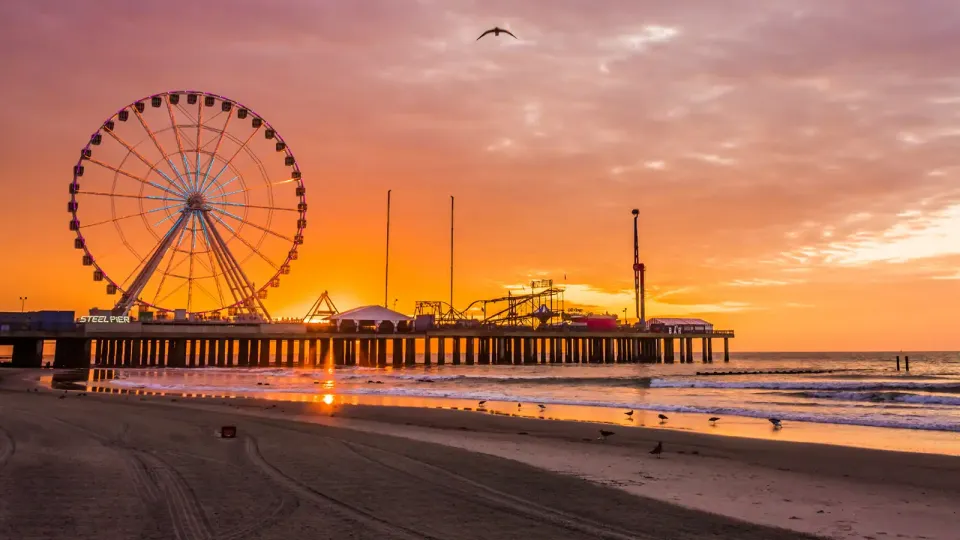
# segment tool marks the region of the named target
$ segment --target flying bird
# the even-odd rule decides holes
[[[632,417],[634,413],[634,411],[632,410],[630,410],[624,413],[624,414],[630,417]]]
[[[478,406],[483,407],[485,405],[486,401],[487,400],[482,400],[478,402]]]
[[[600,430],[600,435],[599,439],[606,440],[607,437],[616,434],[612,431],[604,430]]]
[[[518,409],[522,407],[522,403],[518,402],[517,405],[517,407]]]
[[[657,456],[658,460],[659,459],[663,451],[663,447],[662,442],[658,442],[657,446],[650,451],[649,453]]]
[[[478,40],[487,35],[491,33],[498,37],[500,33],[505,33],[516,39],[519,39],[509,31],[498,27],[494,27],[494,28],[487,30],[476,39]]]
[[[782,427],[780,418],[769,418],[768,420],[772,423],[775,429],[778,429]]]
[[[542,404],[538,404],[538,408],[539,407],[541,411],[545,409],[546,407],[546,405]]]
[[[707,420],[710,422],[710,423],[715,425],[716,421],[717,421],[721,418],[717,417],[712,417]]]
[[[661,421],[661,423],[669,419],[668,418],[667,416],[661,413],[662,414],[658,414],[658,417]]]

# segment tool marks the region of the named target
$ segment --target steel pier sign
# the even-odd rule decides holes
[[[79,319],[79,323],[130,323],[131,321],[130,316],[81,316]]]

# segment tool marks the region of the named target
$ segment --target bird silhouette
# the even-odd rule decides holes
[[[518,401],[517,406],[518,409],[522,407],[522,403],[519,403]]]
[[[632,417],[634,413],[634,411],[632,410],[630,410],[624,413],[624,414],[630,417]]]
[[[782,428],[781,421],[779,418],[769,418],[768,420],[772,423],[775,429],[779,429]]]
[[[478,406],[482,407],[483,406],[485,405],[486,401],[487,400],[482,400],[478,402]]]
[[[669,419],[668,418],[667,416],[661,413],[662,414],[658,414],[658,417],[661,421],[662,424],[664,422]]]
[[[545,409],[546,407],[546,405],[542,404],[538,404],[538,408],[539,407],[541,411]]]
[[[615,432],[606,430],[601,430],[599,431],[600,435],[599,439],[604,440],[606,440],[606,438],[615,434]]]
[[[498,37],[500,33],[505,33],[516,39],[519,39],[509,31],[498,27],[494,27],[494,28],[487,30],[476,39],[478,40],[491,33]]]
[[[650,451],[649,453],[657,456],[658,460],[659,459],[663,451],[663,447],[662,442],[658,442],[657,446]]]
[[[710,422],[710,423],[715,425],[716,421],[717,421],[721,418],[717,417],[712,417],[707,420]]]

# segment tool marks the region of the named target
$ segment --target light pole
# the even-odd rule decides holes
[[[644,281],[645,265],[640,262],[639,253],[638,230],[638,225],[639,209],[633,209],[631,213],[634,217],[633,221],[634,243],[634,262],[633,266],[635,281],[635,297],[636,315],[639,321],[640,328],[646,327],[645,314]]]
[[[386,220],[386,245],[385,268],[384,306],[386,309],[388,298],[389,268],[389,258],[390,236],[390,202],[392,190],[387,190],[387,197]]]
[[[25,310],[25,303],[28,298],[29,297],[24,296],[20,296],[19,299],[21,303],[21,312],[22,314]]]

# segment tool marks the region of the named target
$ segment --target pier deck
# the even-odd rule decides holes
[[[699,352],[703,363],[713,362],[713,340],[723,339],[723,361],[729,361],[729,339],[735,337],[733,331],[685,333],[639,332],[628,329],[613,331],[587,331],[578,329],[472,328],[434,328],[426,331],[394,332],[355,331],[337,332],[301,324],[199,324],[139,323],[122,324],[88,323],[56,331],[16,330],[0,331],[0,345],[14,345],[13,364],[20,366],[41,366],[43,341],[56,341],[54,367],[244,367],[409,366],[417,364],[467,364],[628,363],[690,363],[694,361],[694,342],[700,341]]]

